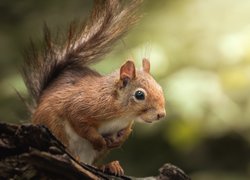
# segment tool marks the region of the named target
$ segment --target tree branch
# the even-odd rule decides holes
[[[9,179],[51,179],[108,179],[127,180],[131,179],[138,180],[143,178],[138,178],[126,176],[119,176],[101,171],[95,167],[76,161],[65,148],[63,144],[54,137],[46,127],[35,125],[20,125],[22,126],[0,123],[0,178]],[[155,177],[148,177],[148,178],[160,180],[166,179],[167,180],[191,180],[182,170],[175,166],[170,164],[165,164],[160,170],[159,176]]]

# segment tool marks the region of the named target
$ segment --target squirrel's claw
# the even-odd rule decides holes
[[[108,164],[102,166],[101,169],[103,172],[108,172],[114,174],[118,176],[124,175],[124,171],[119,162],[120,161],[113,161]]]

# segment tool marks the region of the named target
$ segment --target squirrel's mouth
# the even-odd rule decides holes
[[[154,121],[144,120],[144,122],[148,123],[152,123]]]
[[[146,123],[150,124],[154,122],[154,120],[144,119],[140,117],[137,117],[136,121],[137,119],[137,122]]]

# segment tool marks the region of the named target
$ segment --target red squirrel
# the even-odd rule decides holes
[[[33,45],[25,61],[23,72],[24,81],[34,102],[32,117],[32,123],[45,125],[66,147],[70,152],[82,162],[92,164],[105,152],[113,148],[121,146],[131,132],[134,120],[150,123],[165,117],[165,102],[162,89],[150,74],[150,63],[148,59],[144,58],[142,62],[142,69],[136,69],[133,61],[129,60],[122,65],[121,68],[108,75],[102,75],[95,71],[89,68],[89,64],[100,61],[101,57],[109,52],[115,42],[121,38],[138,19],[137,12],[137,7],[141,2],[138,0],[130,0],[129,3],[122,3],[118,0],[96,0],[93,9],[91,16],[85,24],[79,28],[73,25],[70,26],[67,37],[64,44],[60,45],[53,43],[49,29],[45,27],[44,48],[42,51],[37,50]],[[117,160],[102,167],[103,170],[107,170],[116,174],[124,174],[123,170]]]

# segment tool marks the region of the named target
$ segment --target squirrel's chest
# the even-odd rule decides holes
[[[127,118],[121,118],[113,119],[109,121],[102,123],[98,129],[98,132],[103,135],[106,134],[111,134],[116,133],[121,130],[125,128],[131,123],[133,118],[129,117],[125,117]]]

